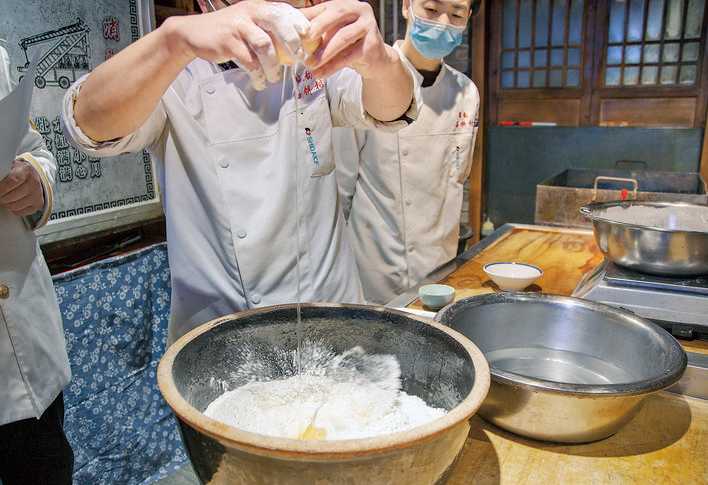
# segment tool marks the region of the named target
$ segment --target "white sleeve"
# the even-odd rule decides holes
[[[363,144],[363,135],[356,130],[349,128],[334,128],[332,135],[332,143],[334,152],[336,167],[336,177],[339,194],[343,209],[345,219],[349,219],[352,203],[356,188],[358,178],[360,161],[360,155]]]
[[[100,142],[93,140],[84,133],[75,121],[74,110],[75,101],[84,82],[90,73],[78,79],[69,89],[64,98],[62,110],[62,122],[64,133],[67,139],[87,154],[98,157],[106,157],[115,156],[126,153],[136,153],[151,146],[159,139],[166,125],[167,114],[161,101],[145,122],[135,132],[118,139]]]
[[[363,91],[363,82],[361,76],[355,71],[349,68],[344,68],[328,79],[326,85],[333,125],[335,127],[346,127],[362,129],[380,129],[391,132],[395,132],[408,126],[408,122],[402,119],[389,122],[383,122],[374,118],[365,110],[362,97]],[[411,76],[414,81],[414,94],[411,105],[404,116],[412,120],[416,120],[421,103],[420,83],[414,72],[410,72]],[[410,71],[410,65],[404,61],[404,65]]]
[[[54,189],[56,170],[57,170],[56,161],[53,155],[47,148],[41,135],[28,122],[28,129],[18,149],[17,157],[24,160],[30,164],[38,174],[42,183],[44,194],[44,206],[41,210],[27,218],[32,228],[36,229],[46,224],[53,209]]]
[[[471,95],[474,100],[474,110],[472,114],[474,122],[472,135],[471,135],[469,156],[467,157],[463,180],[467,180],[470,174],[472,167],[473,157],[479,126],[479,121],[480,99],[478,90],[476,85],[472,84],[472,90]]]

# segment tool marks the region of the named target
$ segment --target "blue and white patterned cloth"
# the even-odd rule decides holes
[[[173,415],[158,390],[156,378],[157,365],[165,349],[170,303],[170,277],[166,244],[158,244],[124,256],[107,259],[55,277],[54,281],[63,319],[73,378],[64,392],[66,407],[66,431],[75,453],[75,483],[79,485],[116,484],[147,484],[168,474],[185,464],[187,459]]]

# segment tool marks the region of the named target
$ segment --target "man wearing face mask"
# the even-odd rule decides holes
[[[396,133],[382,133],[365,130],[334,130],[338,181],[365,296],[368,302],[383,304],[417,284],[436,268],[455,257],[458,242],[464,183],[471,169],[471,157],[478,125],[479,94],[471,80],[445,63],[443,59],[460,45],[472,9],[471,0],[404,0],[402,10],[407,22],[406,38],[395,45],[415,70],[421,90],[422,105],[416,122]]]
[[[299,288],[302,301],[362,302],[363,298],[351,247],[344,235],[331,146],[332,126],[345,126],[395,131],[407,125],[418,109],[413,97],[414,75],[395,50],[383,42],[370,6],[355,0],[333,0],[300,10],[285,2],[244,0],[229,6],[225,1],[205,0],[200,4],[210,12],[199,15],[170,18],[160,27],[116,55],[76,83],[66,95],[63,115],[66,134],[84,151],[101,157],[148,149],[156,160],[166,219],[172,283],[170,341],[200,324],[221,315],[258,306],[294,302]],[[306,64],[284,70],[282,63],[304,58]]]

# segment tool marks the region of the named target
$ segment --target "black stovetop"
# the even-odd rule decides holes
[[[651,275],[642,273],[618,266],[608,262],[605,269],[604,279],[611,285],[637,287],[664,290],[678,291],[708,295],[708,276],[692,277],[670,277]]]

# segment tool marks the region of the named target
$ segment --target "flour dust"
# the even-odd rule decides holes
[[[301,353],[302,370],[273,380],[273,369],[291,367],[294,363],[287,364],[289,359],[298,360],[298,352],[282,354],[283,362],[275,364],[270,357],[265,360],[255,352],[235,373],[245,385],[225,392],[207,407],[205,415],[243,430],[276,437],[299,439],[335,440],[365,438],[407,430],[426,423],[446,414],[446,410],[428,406],[424,400],[401,391],[400,366],[395,356],[366,354],[359,346],[339,354],[321,343],[305,341]]]

